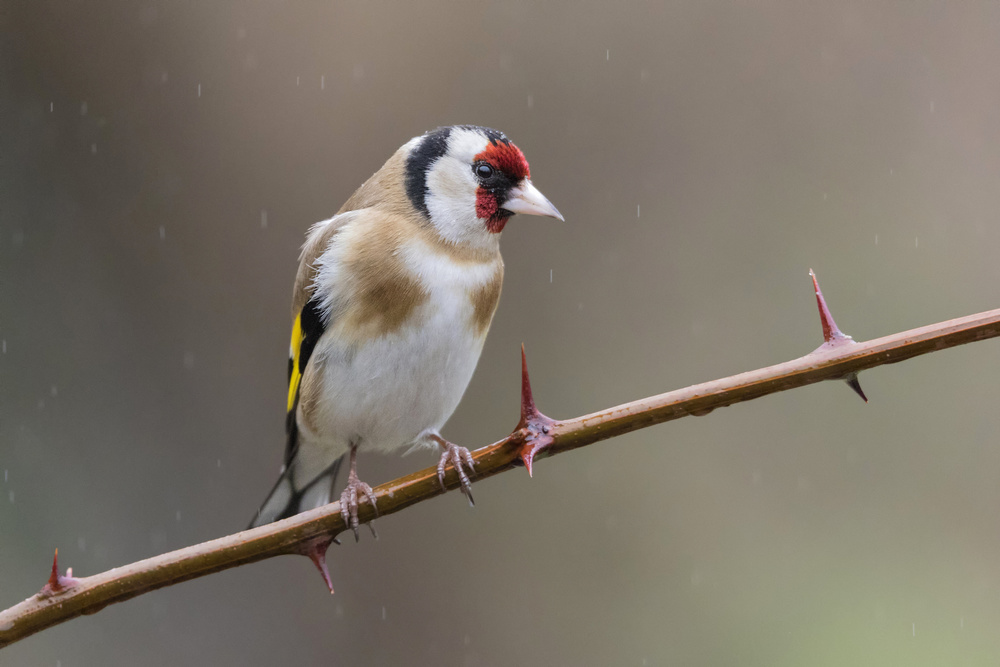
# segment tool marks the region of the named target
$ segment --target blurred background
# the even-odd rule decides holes
[[[517,421],[520,343],[525,342],[540,408],[560,419],[797,357],[821,344],[808,270],[815,268],[839,325],[857,339],[867,339],[1000,306],[1000,6],[990,3],[474,2],[0,2],[0,608],[27,598],[43,585],[56,546],[63,566],[86,575],[243,529],[275,480],[282,454],[291,283],[305,230],[330,214],[407,139],[442,124],[471,123],[501,128],[527,153],[535,182],[568,220],[515,218],[504,233],[507,284],[477,372],[444,436],[474,448],[504,437]],[[330,596],[307,559],[280,558],[161,590],[38,634],[1,652],[2,665],[723,665],[1000,664],[1000,475],[999,344],[990,340],[864,373],[867,406],[841,383],[825,383],[653,428],[539,463],[533,480],[519,470],[475,484],[475,510],[456,492],[377,521],[381,537],[330,549],[336,595]],[[427,452],[404,457],[361,456],[362,476],[373,485],[434,463]]]

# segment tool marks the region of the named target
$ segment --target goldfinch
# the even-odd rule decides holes
[[[499,248],[500,232],[514,213],[564,218],[532,183],[525,155],[501,131],[475,126],[441,127],[407,142],[353,194],[334,217],[311,226],[302,250],[293,293],[286,428],[287,440],[282,474],[250,525],[254,527],[330,503],[335,478],[346,457],[349,461],[348,484],[340,496],[341,513],[358,538],[358,499],[375,500],[370,486],[358,480],[357,451],[390,451],[406,447],[432,446],[442,449],[437,471],[442,484],[447,465],[453,465],[471,503],[470,483],[464,466],[474,473],[470,451],[445,441],[438,433],[457,406],[473,374],[499,300],[504,268]]]

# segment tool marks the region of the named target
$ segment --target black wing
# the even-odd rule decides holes
[[[302,377],[316,345],[326,328],[326,324],[317,299],[314,298],[308,301],[294,321],[290,348],[289,369],[289,387],[286,426],[287,441],[284,462],[287,467],[294,457],[298,446],[298,429],[296,415]]]

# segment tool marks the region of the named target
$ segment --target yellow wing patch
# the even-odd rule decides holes
[[[287,408],[287,412],[291,413],[295,406],[295,402],[302,376],[300,369],[300,361],[301,345],[303,338],[300,313],[295,320],[293,326],[290,348],[290,359],[289,388]]]

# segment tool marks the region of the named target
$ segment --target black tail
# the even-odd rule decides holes
[[[290,517],[307,510],[322,506],[330,502],[331,495],[337,475],[346,455],[339,458],[321,473],[308,480],[301,486],[296,485],[296,468],[294,461],[288,465],[251,522],[248,528],[253,528]]]

